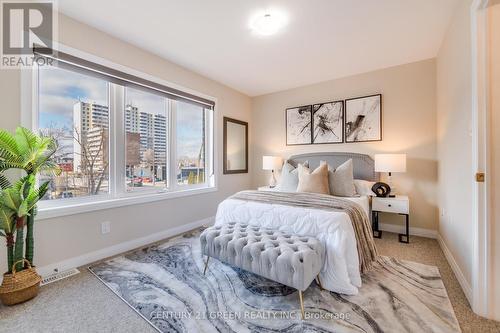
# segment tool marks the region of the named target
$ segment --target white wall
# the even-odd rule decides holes
[[[157,233],[163,230],[184,225],[191,222],[214,216],[219,202],[233,193],[250,187],[250,178],[249,174],[222,175],[222,163],[220,163],[218,178],[219,188],[217,192],[144,204],[136,205],[38,221],[35,228],[36,247],[35,252],[35,262],[37,266],[45,266],[124,242]],[[218,150],[218,161],[222,162],[222,117],[227,116],[245,121],[250,121],[251,103],[250,98],[230,88],[181,67],[60,14],[59,21],[59,41],[66,45],[114,62],[217,98],[217,125],[219,130],[216,139]],[[20,75],[18,70],[0,70],[0,98],[2,105],[0,128],[14,130],[20,123]],[[100,224],[104,221],[111,221],[111,233],[104,235],[100,234]],[[5,246],[0,246],[0,258],[5,258]],[[6,271],[5,260],[0,260],[1,264],[0,271]]]
[[[471,37],[470,0],[460,0],[448,31],[439,52],[437,59],[437,128],[439,171],[439,206],[441,211],[439,225],[439,231],[444,242],[452,254],[464,276],[467,284],[471,285],[472,245],[472,149],[471,124],[472,114]]]
[[[491,171],[492,196],[491,199],[493,209],[491,218],[492,224],[491,236],[492,242],[492,251],[493,255],[492,262],[492,275],[490,278],[493,283],[492,295],[493,295],[491,312],[496,320],[500,319],[500,239],[500,138],[500,134],[498,130],[500,127],[500,0],[495,0],[496,4],[488,9],[489,13],[489,29],[490,71],[491,123],[490,127],[492,135],[491,140],[491,159],[493,167]]]
[[[261,96],[253,98],[251,130],[253,141],[252,148],[253,186],[268,184],[269,173],[262,170],[262,155],[279,155],[286,157],[295,154],[310,152],[341,151],[364,153],[372,156],[380,152],[403,152],[408,154],[407,173],[392,175],[399,192],[410,195],[411,226],[433,230],[437,230],[437,168],[436,145],[436,61],[432,59],[348,77]],[[291,107],[344,99],[354,97],[368,95],[382,92],[383,98],[383,141],[379,142],[296,146],[286,146],[285,129],[285,109]],[[381,217],[384,223],[388,222],[403,225],[400,217],[391,215]]]

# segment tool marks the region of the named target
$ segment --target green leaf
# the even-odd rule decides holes
[[[13,162],[22,162],[22,156],[20,156],[9,151],[1,147],[0,148],[0,160],[4,161]]]
[[[15,139],[19,148],[20,148],[20,152],[24,152],[25,153],[34,150],[34,149],[37,145],[38,141],[38,136],[29,130],[23,127],[18,127],[16,130]]]
[[[48,189],[50,181],[46,181],[37,189],[33,188],[30,192],[30,193],[27,199],[28,207],[27,205],[28,211],[30,211],[35,208],[38,201],[44,196]]]
[[[4,234],[1,230],[0,232],[0,236],[5,237],[6,237],[5,232]]]
[[[0,207],[0,229],[4,230],[7,234],[12,232],[13,222],[13,215],[12,211],[11,211],[5,207]]]
[[[20,127],[16,129],[16,134],[12,135],[8,132],[4,130],[0,130],[0,172],[13,168],[21,169],[25,170],[27,174],[36,174],[42,171],[49,173],[60,174],[59,166],[51,159],[57,150],[57,143],[54,138],[45,136],[40,136],[25,128]]]
[[[12,186],[10,182],[6,176],[0,173],[0,191],[1,189],[5,189]]]
[[[22,169],[24,168],[24,164],[15,162],[16,161],[8,161],[2,160],[4,161],[0,161],[0,171],[4,171],[10,169]]]
[[[1,201],[2,205],[16,212],[17,212],[18,209],[21,203],[21,199],[19,193],[19,191],[14,188],[8,188],[2,191]]]
[[[0,130],[0,153],[9,154],[9,156],[19,156],[20,154],[19,148],[17,144],[16,140],[14,136],[8,132],[4,130]],[[3,155],[0,155],[1,156],[3,157]]]
[[[29,211],[28,202],[29,201],[25,200],[23,201],[22,201],[17,211],[17,216],[20,217],[27,216]]]

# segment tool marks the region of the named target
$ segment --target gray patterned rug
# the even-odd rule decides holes
[[[297,291],[293,289],[226,265],[211,258],[206,277],[202,274],[204,265],[198,240],[199,230],[170,239],[163,244],[135,251],[89,267],[94,274],[160,332],[387,332],[459,332],[460,330],[437,267],[382,257],[374,269],[363,277],[363,285],[358,296],[347,296],[321,290],[314,282],[304,294],[307,320],[301,321]]]

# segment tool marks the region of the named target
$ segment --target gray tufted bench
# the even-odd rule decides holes
[[[302,292],[306,290],[315,278],[322,289],[318,275],[323,265],[325,248],[315,237],[292,235],[276,230],[247,225],[248,224],[232,223],[210,227],[204,230],[200,237],[202,253],[208,257],[205,264],[204,275],[208,266],[209,257],[213,257],[228,264],[245,270],[291,287],[298,289],[302,315],[304,319],[304,312]]]

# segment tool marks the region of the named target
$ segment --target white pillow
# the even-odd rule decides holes
[[[356,191],[354,186],[353,165],[352,159],[349,159],[341,165],[334,170],[329,169],[329,184],[330,194],[335,196],[348,197],[352,197],[356,195]]]
[[[298,169],[294,167],[286,160],[281,171],[281,175],[278,181],[277,187],[276,187],[278,191],[283,192],[296,192],[298,185],[299,181],[298,174]],[[304,166],[308,166],[308,160],[303,163]]]
[[[354,184],[357,194],[363,196],[376,196],[376,195],[372,190],[372,188],[375,183],[375,182],[368,181],[364,180],[354,179]]]

